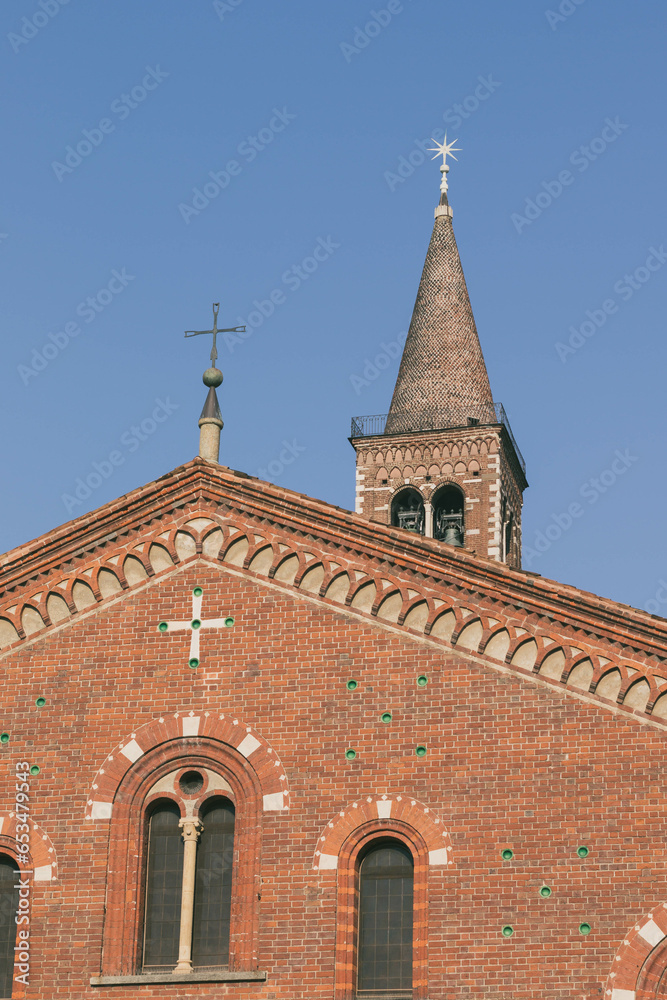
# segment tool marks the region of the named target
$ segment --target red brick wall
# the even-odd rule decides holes
[[[665,732],[553,688],[468,661],[463,653],[434,650],[420,642],[221,567],[191,563],[6,654],[2,727],[12,738],[0,750],[4,789],[2,815],[13,809],[13,763],[24,758],[41,766],[30,785],[33,818],[55,846],[58,879],[33,886],[31,983],[27,998],[81,1000],[112,995],[114,999],[202,996],[297,1000],[334,996],[338,879],[313,867],[319,842],[329,823],[361,797],[415,798],[437,816],[451,841],[451,864],[428,867],[427,994],[433,1000],[491,997],[496,1000],[599,998],[617,950],[632,925],[666,897]],[[257,967],[269,973],[266,984],[90,987],[87,982],[101,970],[110,823],[84,819],[93,781],[108,754],[141,726],[161,716],[192,710],[240,718],[270,745],[287,771],[290,809],[262,815]],[[187,667],[188,634],[159,635],[158,620],[189,618],[192,587],[204,587],[203,617],[229,613],[237,618],[234,629],[202,633],[202,664],[196,672]],[[554,890],[547,900],[538,894],[543,883]],[[501,936],[503,924],[515,927],[511,939]],[[578,933],[583,920],[592,925],[590,936]],[[576,856],[580,844],[590,847],[587,859]],[[504,847],[514,850],[513,861],[501,860]],[[430,678],[426,688],[415,684],[420,673]],[[353,693],[345,685],[352,676],[360,683]],[[416,744],[427,746],[426,757],[416,757]],[[34,707],[38,695],[48,698],[44,709]],[[393,713],[390,725],[379,721],[384,711]],[[357,750],[355,761],[344,759],[349,747]]]

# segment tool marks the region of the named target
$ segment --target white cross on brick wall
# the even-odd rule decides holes
[[[206,620],[201,619],[201,610],[203,595],[203,589],[197,585],[193,590],[192,603],[192,618],[187,621],[161,621],[157,627],[159,632],[163,634],[173,632],[191,630],[191,636],[190,649],[188,662],[190,667],[194,669],[200,665],[200,630],[205,629],[216,629],[233,627],[235,618],[227,616]]]

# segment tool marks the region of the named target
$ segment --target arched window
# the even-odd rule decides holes
[[[143,965],[146,971],[172,970],[178,960],[183,872],[183,845],[179,826],[180,810],[176,804],[171,802],[160,802],[153,811],[149,818],[148,857],[146,877]]]
[[[191,816],[181,818],[181,810],[175,802],[162,800],[153,805],[149,818],[148,853],[146,870],[143,969],[147,973],[176,970],[183,973],[192,969],[226,966],[229,961],[230,924],[235,815],[234,806],[225,799],[215,797],[204,801],[199,810],[193,808]],[[191,771],[181,777],[180,786],[186,789],[188,779],[194,787],[198,772]],[[201,780],[193,795],[204,785]]]
[[[416,533],[424,534],[424,505],[422,496],[418,490],[411,488],[406,488],[397,493],[392,502],[391,509],[391,524]]]
[[[359,871],[357,990],[357,998],[412,997],[413,935],[413,899],[414,865],[411,853],[403,843],[393,840],[374,841],[362,858]]]
[[[148,727],[126,744],[137,757],[119,778],[101,769],[95,785],[107,783],[97,808],[90,806],[97,820],[111,819],[107,890],[100,974],[90,980],[95,986],[150,982],[170,983],[188,976],[199,982],[229,982],[238,980],[264,982],[267,974],[258,968],[259,894],[257,890],[264,814],[284,808],[285,792],[273,789],[280,769],[259,740],[239,720],[210,718],[202,713],[201,719],[190,715],[161,720],[150,737],[156,742],[150,747]],[[164,740],[164,729],[170,726],[189,734]],[[259,762],[268,778],[260,777],[254,767]],[[200,725],[209,731],[193,738]]]
[[[0,997],[11,997],[12,992],[17,924],[15,919],[18,911],[18,883],[17,876],[19,869],[15,861],[6,855],[0,855]]]
[[[434,538],[462,548],[464,542],[464,496],[460,489],[453,485],[447,485],[441,487],[434,493],[433,500]]]

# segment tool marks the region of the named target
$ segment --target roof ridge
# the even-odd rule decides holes
[[[367,552],[365,557],[400,566],[401,570],[442,579],[462,590],[477,590],[523,607],[527,613],[564,621],[574,628],[604,635],[612,642],[629,644],[639,643],[651,650],[648,655],[664,656],[667,622],[648,613],[527,572],[424,537],[413,535],[391,526],[379,524],[341,508],[198,458],[166,475],[7,554],[0,563],[0,581],[7,590],[29,586],[30,581],[54,572],[59,566],[165,515],[168,511],[199,499],[205,504],[220,501],[217,484],[229,502],[252,517],[277,519],[284,527],[306,537],[313,532],[324,541]]]

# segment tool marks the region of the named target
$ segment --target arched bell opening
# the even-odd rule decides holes
[[[503,498],[501,506],[501,512],[502,532],[501,536],[502,542],[502,561],[506,562],[510,562],[512,555],[513,542],[515,525],[514,522],[514,515],[508,504],[506,499]]]
[[[416,533],[423,534],[425,518],[423,498],[418,490],[411,488],[402,490],[394,497],[391,507],[391,524]]]
[[[461,490],[453,485],[445,485],[436,491],[433,497],[434,537],[439,540],[458,547],[462,547],[464,543],[464,496]]]

